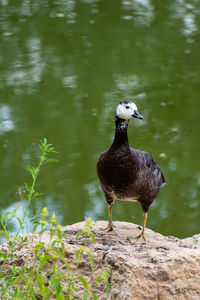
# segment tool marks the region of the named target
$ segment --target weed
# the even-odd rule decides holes
[[[75,295],[83,290],[82,295],[84,300],[90,295],[94,300],[98,299],[97,295],[90,287],[87,279],[79,274],[79,267],[84,255],[87,257],[92,271],[94,268],[94,260],[86,245],[90,240],[95,244],[95,236],[92,232],[92,224],[91,219],[87,219],[83,230],[77,233],[75,240],[82,239],[82,245],[76,250],[75,254],[76,268],[74,269],[70,266],[70,262],[66,259],[67,255],[66,243],[64,242],[68,237],[64,232],[62,226],[58,223],[57,218],[55,213],[51,214],[46,207],[36,214],[30,221],[35,224],[32,231],[33,235],[40,228],[36,245],[31,243],[30,235],[19,235],[27,226],[31,201],[41,195],[35,189],[37,179],[43,165],[56,160],[48,158],[50,153],[56,153],[55,148],[44,139],[39,145],[41,153],[37,167],[28,166],[27,169],[32,178],[31,184],[25,183],[25,188],[24,192],[19,192],[21,202],[14,208],[13,212],[8,212],[2,216],[0,221],[2,228],[0,235],[4,235],[7,240],[7,246],[0,251],[0,294],[2,300],[13,299],[52,299],[52,297],[59,300],[68,299],[75,299]],[[104,270],[96,279],[96,290],[99,284],[104,283],[108,295],[110,287],[108,283],[109,273]],[[13,236],[11,231],[12,227],[10,224],[16,219],[20,226],[17,233]],[[27,253],[23,260],[17,252],[26,245]],[[21,204],[23,208],[23,216],[21,220],[17,215],[17,210]]]

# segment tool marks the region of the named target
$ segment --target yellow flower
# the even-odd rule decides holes
[[[53,214],[50,219],[51,224],[52,223],[56,223],[57,221],[56,215],[54,214]]]
[[[40,220],[39,224],[40,223],[42,225],[47,225],[47,222],[44,220]]]
[[[46,207],[44,207],[41,212],[42,217],[46,217],[48,214],[49,213]]]

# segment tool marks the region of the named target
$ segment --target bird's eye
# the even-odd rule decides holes
[[[127,106],[126,105],[126,109],[129,109],[131,107]]]

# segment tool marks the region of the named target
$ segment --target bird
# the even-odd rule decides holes
[[[142,205],[143,227],[140,235],[133,239],[134,240],[146,243],[145,231],[148,211],[150,206],[157,196],[161,187],[167,183],[161,170],[151,154],[142,150],[134,149],[129,146],[127,131],[129,120],[134,118],[142,120],[142,116],[138,111],[136,104],[130,101],[123,100],[118,103],[115,114],[115,133],[113,141],[109,149],[106,150],[100,154],[97,164],[97,174],[108,205],[108,221],[107,232],[113,231],[112,214],[112,210],[115,200],[138,202]]]

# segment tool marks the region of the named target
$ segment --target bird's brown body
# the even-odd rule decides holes
[[[113,211],[111,210],[115,199],[123,201],[137,201],[141,204],[145,218],[145,224],[146,222],[147,212],[151,204],[157,196],[161,186],[165,184],[166,182],[162,172],[153,158],[149,153],[143,151],[130,148],[129,146],[127,133],[128,121],[120,118],[117,115],[115,119],[116,125],[115,138],[110,148],[101,154],[97,164],[97,173],[109,207],[109,214]],[[109,217],[109,227],[112,227],[112,220],[110,214]]]
[[[161,186],[166,183],[164,177],[160,169],[151,155],[146,152],[130,148],[120,147],[116,152],[109,149],[102,153],[97,164],[97,171],[99,179],[107,201],[110,205],[115,199],[125,201],[139,201],[144,211],[147,212],[149,207],[158,194]]]

